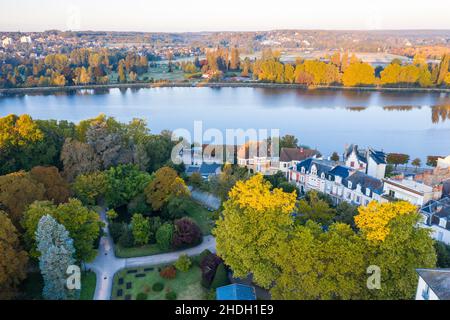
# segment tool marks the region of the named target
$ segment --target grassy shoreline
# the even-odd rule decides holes
[[[423,88],[385,87],[356,87],[334,86],[312,86],[308,87],[300,84],[281,84],[273,83],[251,82],[170,82],[152,83],[142,82],[140,83],[111,84],[101,85],[87,85],[56,87],[42,87],[16,88],[0,89],[0,95],[5,94],[50,93],[75,91],[80,90],[111,89],[123,89],[136,88],[134,89],[151,88],[204,87],[217,88],[225,87],[240,88],[263,88],[286,89],[319,90],[335,90],[358,91],[396,92],[423,92],[450,93],[450,88]]]

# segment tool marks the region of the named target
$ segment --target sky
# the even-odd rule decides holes
[[[450,0],[306,0],[189,0],[40,0],[0,0],[0,31],[42,31],[51,29],[68,30],[138,31],[159,32],[231,31],[258,31],[278,29],[330,29],[345,30],[356,29],[363,30],[398,29],[450,29]]]

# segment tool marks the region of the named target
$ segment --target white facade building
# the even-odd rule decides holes
[[[442,195],[442,191],[439,189],[435,189],[432,187],[419,182],[417,182],[411,179],[403,179],[399,180],[389,179],[383,179],[384,183],[384,194],[388,197],[407,201],[413,204],[418,206],[422,206],[427,203],[431,200],[435,200],[440,199]]]
[[[450,198],[448,197],[439,200],[433,200],[429,202],[425,205],[421,207],[420,212],[424,218],[423,223],[423,227],[426,227],[432,229],[432,236],[435,240],[443,242],[450,245]]]
[[[345,165],[350,168],[357,170],[382,180],[385,176],[386,168],[386,154],[381,151],[377,151],[370,148],[366,150],[360,150],[357,145],[352,144],[345,149],[344,155]]]
[[[415,300],[450,300],[450,269],[416,269],[419,277]]]

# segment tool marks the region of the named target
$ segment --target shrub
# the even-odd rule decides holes
[[[220,287],[228,285],[230,282],[228,277],[226,268],[224,264],[225,263],[221,263],[217,268],[212,282],[210,287],[212,288],[210,289],[216,289]]]
[[[214,278],[218,267],[223,261],[216,255],[211,253],[203,258],[200,263],[200,267],[202,271],[202,286],[209,289]]]
[[[155,292],[161,292],[164,288],[164,284],[160,282],[157,282],[153,284],[152,289]]]
[[[133,236],[131,232],[127,227],[122,234],[119,239],[118,242],[121,246],[125,248],[129,248],[133,247],[134,243],[134,241]]]
[[[197,172],[195,172],[190,176],[189,181],[189,182],[193,187],[198,188],[202,186],[203,180],[202,176]]]
[[[176,292],[172,291],[168,292],[167,292],[165,296],[167,300],[175,300],[177,299],[177,295]]]
[[[136,300],[147,300],[148,296],[146,293],[140,292],[142,293],[138,293],[136,297]]]
[[[173,234],[173,225],[169,223],[165,223],[157,230],[156,235],[156,242],[160,250],[169,250],[172,242]]]
[[[165,279],[174,279],[176,276],[176,268],[173,266],[168,266],[164,268],[160,271],[160,276]]]
[[[109,224],[109,231],[114,243],[117,243],[120,238],[126,229],[127,228],[126,224],[122,223],[114,222]]]
[[[107,219],[110,221],[111,221],[115,220],[118,216],[118,214],[114,209],[110,209],[110,210],[106,212]]]
[[[186,197],[177,197],[171,196],[168,201],[168,202],[163,211],[163,217],[169,220],[172,220],[180,218],[184,216],[187,210],[188,200]]]
[[[149,217],[150,227],[150,234],[149,243],[156,243],[156,234],[158,230],[162,225],[162,222],[160,217]]]
[[[200,228],[192,219],[188,218],[183,218],[175,221],[175,229],[172,242],[172,246],[176,249],[179,249],[193,246],[201,243],[202,239],[202,234]]]
[[[144,194],[140,194],[134,198],[129,202],[127,206],[127,210],[129,214],[133,215],[137,213],[143,213],[143,214],[151,212],[151,210],[150,206],[146,203],[146,199]]]
[[[132,231],[134,242],[137,245],[144,245],[148,243],[150,238],[150,229],[151,229],[149,220],[146,218],[141,214],[134,214],[132,218],[130,226]]]
[[[182,254],[184,255],[181,255],[175,264],[176,269],[183,272],[187,272],[190,268],[192,264],[192,262],[188,255],[186,254]]]
[[[210,290],[208,290],[205,294],[205,300],[216,300],[216,290],[212,289]]]

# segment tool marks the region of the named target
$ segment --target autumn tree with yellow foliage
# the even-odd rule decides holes
[[[217,245],[217,252],[232,269],[235,277],[244,277],[251,272],[256,282],[264,287],[269,288],[274,280],[279,276],[280,270],[274,259],[282,243],[286,241],[294,225],[292,214],[295,209],[296,193],[286,193],[279,189],[271,190],[271,186],[259,173],[246,181],[238,181],[229,194],[229,198],[224,204],[223,214],[217,222],[213,233],[216,237]]]
[[[296,218],[296,193],[286,193],[279,189],[270,190],[272,186],[260,175],[256,175],[244,182],[239,180],[230,192],[228,200],[224,202],[224,210],[213,232],[216,237],[218,254],[233,271],[235,277],[245,277],[252,275],[255,283],[270,290],[273,299],[413,299],[417,283],[416,268],[431,268],[435,266],[436,256],[429,230],[419,227],[420,216],[416,207],[406,202],[398,202],[381,204],[374,202],[365,207],[359,207],[359,213],[355,218],[358,231],[343,223],[333,223],[326,229],[316,222],[309,220],[303,223]],[[381,288],[377,290],[367,289],[367,268],[372,265],[381,267]]]

